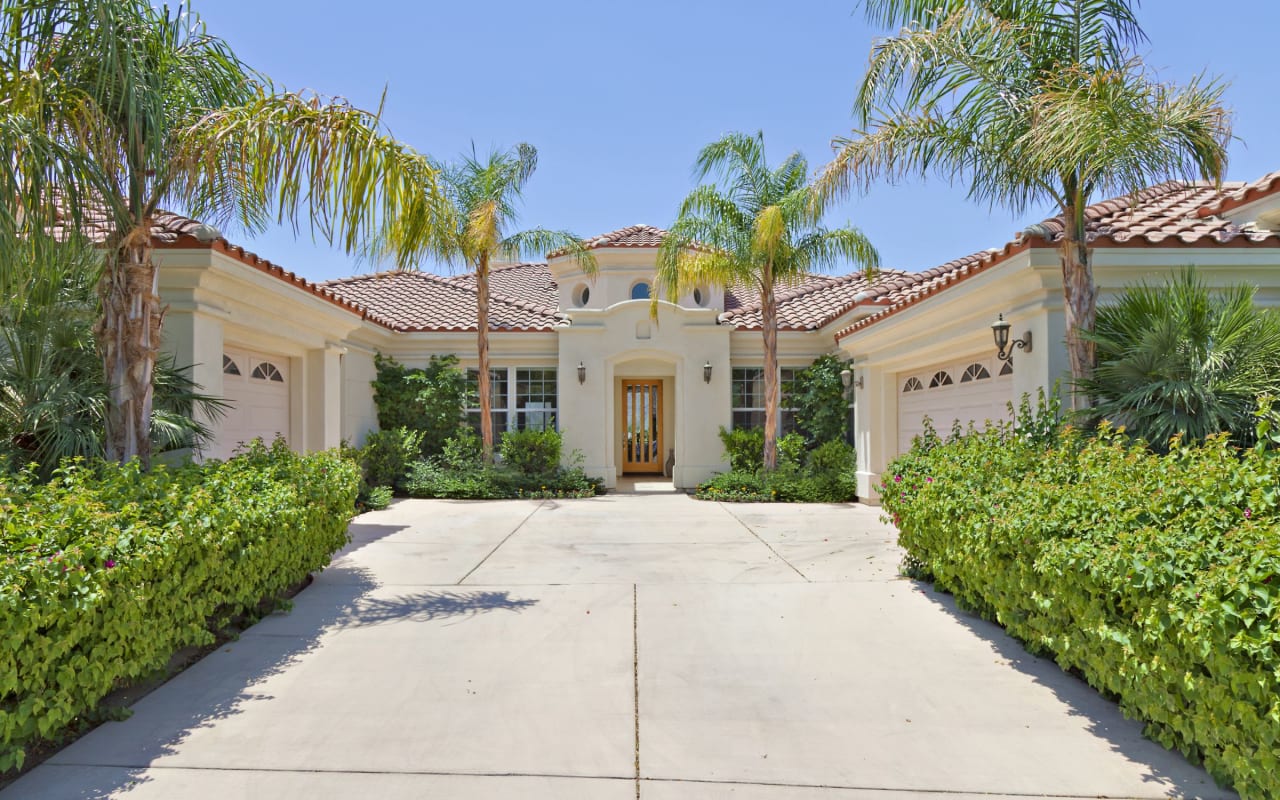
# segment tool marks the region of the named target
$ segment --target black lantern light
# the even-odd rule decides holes
[[[709,361],[705,361],[703,368],[703,375],[705,383],[709,384],[711,381],[713,369],[712,365]]]
[[[1003,319],[1003,314],[999,314],[997,320],[991,326],[998,351],[998,358],[1003,361],[1011,360],[1013,348],[1021,349],[1028,353],[1032,352],[1032,335],[1030,331],[1026,331],[1020,339],[1010,341],[1010,332],[1011,324]]]
[[[581,360],[577,366],[577,375],[580,385],[584,384],[586,379],[586,368],[583,362]]]

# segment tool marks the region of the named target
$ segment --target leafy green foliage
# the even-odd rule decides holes
[[[447,443],[439,456],[413,463],[405,487],[410,496],[461,499],[553,498],[588,497],[604,492],[602,484],[598,479],[588,477],[578,465],[561,466],[562,436],[554,430],[504,433],[502,444],[503,464],[495,465],[484,462],[481,439],[471,429],[465,429]]]
[[[820,357],[809,367],[798,374],[792,388],[791,401],[795,408],[797,427],[811,447],[824,442],[844,442],[848,432],[848,403],[840,374],[847,366],[833,355],[827,354]]]
[[[1155,453],[1103,426],[1095,439],[1070,429],[1056,433],[1048,445],[1008,424],[943,441],[933,433],[889,467],[881,492],[883,504],[901,530],[900,542],[908,553],[907,570],[954,594],[960,603],[1001,624],[1035,652],[1047,654],[1120,703],[1125,713],[1146,721],[1146,735],[1203,763],[1217,780],[1232,783],[1245,799],[1280,795],[1280,555],[1280,455],[1258,448],[1240,452],[1219,435],[1194,445],[1175,442],[1167,454]],[[1052,408],[1043,404],[1030,417],[1048,415]]]
[[[363,506],[365,509],[373,511],[382,510],[390,506],[393,499],[393,493],[391,487],[381,486],[377,486],[368,490],[362,501]]]
[[[229,619],[247,614],[328,563],[331,554],[345,545],[359,478],[356,464],[333,451],[301,456],[280,441],[268,448],[257,442],[233,460],[143,472],[135,461],[123,466],[68,463],[48,483],[27,472],[0,479],[0,631],[6,643],[0,652],[0,770],[13,770],[23,763],[25,748],[41,740],[54,740],[118,686],[155,674],[181,647],[208,645]]]
[[[1255,307],[1256,286],[1242,284],[1223,290],[1210,290],[1189,267],[1160,286],[1139,285],[1128,289],[1112,302],[1099,307],[1095,330],[1085,336],[1095,344],[1098,360],[1093,377],[1076,385],[1094,401],[1086,416],[1093,424],[1103,419],[1163,451],[1175,435],[1186,441],[1200,441],[1216,433],[1227,433],[1234,443],[1247,446],[1254,441],[1254,414],[1259,396],[1280,394],[1280,315]]]
[[[375,391],[374,399],[379,426],[383,431],[403,428],[422,433],[421,455],[431,456],[439,453],[447,440],[455,435],[463,424],[466,393],[466,375],[457,367],[458,359],[455,355],[432,356],[424,369],[408,368],[392,358],[377,354],[375,360],[377,376],[372,385]]]
[[[55,243],[28,241],[19,260],[8,264],[0,305],[0,453],[15,467],[33,465],[46,478],[62,460],[70,457],[100,458],[105,454],[103,437],[108,392],[92,329],[100,311],[93,289],[102,254],[86,243],[75,240]],[[185,371],[177,368],[169,355],[159,356],[154,379],[155,393],[151,422],[151,439],[155,451],[164,452],[199,446],[208,440],[210,432],[202,421],[221,416],[226,403],[200,393]]]
[[[732,470],[736,472],[757,472],[763,468],[764,429],[759,428],[741,428],[729,430],[722,427],[719,434]],[[792,433],[779,438],[777,442],[779,457],[779,466],[796,465],[800,464],[805,450],[805,441],[803,436]]]
[[[853,448],[842,441],[828,441],[807,452],[801,434],[789,434],[778,440],[780,457],[778,467],[773,471],[764,470],[761,455],[763,432],[758,429],[743,429],[728,431],[722,428],[720,434],[731,465],[730,472],[719,474],[697,488],[695,498],[736,502],[845,502],[856,498],[855,461]]]
[[[368,433],[364,447],[358,453],[365,483],[371,488],[386,487],[402,491],[410,464],[420,458],[424,433],[403,428],[375,431]]]
[[[521,474],[534,477],[552,474],[561,466],[562,435],[552,427],[544,430],[530,429],[519,431],[508,431],[503,433],[500,448],[503,463]]]

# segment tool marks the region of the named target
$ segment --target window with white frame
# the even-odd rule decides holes
[[[553,368],[531,368],[497,367],[490,369],[491,399],[491,411],[494,431],[498,434],[506,430],[553,429],[557,427],[557,403],[558,393],[557,370]],[[478,370],[470,368],[467,372],[467,420],[474,429],[479,430]]]
[[[494,431],[497,435],[508,429],[508,403],[509,399],[508,368],[490,368],[490,385],[491,417]],[[478,433],[480,429],[480,406],[478,387],[478,369],[467,369],[466,417],[468,422]]]
[[[520,430],[532,429],[543,430],[556,428],[557,404],[557,370],[553,368],[520,368],[515,370],[515,429]]]
[[[763,368],[747,367],[734,367],[731,376],[731,394],[732,428],[738,429],[763,428],[765,423],[765,407],[764,372]],[[780,400],[779,405],[781,434],[796,431],[795,409],[791,403],[796,378],[802,368],[780,368]]]

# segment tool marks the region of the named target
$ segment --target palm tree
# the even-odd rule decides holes
[[[555,251],[572,255],[587,274],[595,274],[597,261],[579,238],[568,232],[537,228],[507,233],[517,216],[516,206],[537,165],[537,150],[523,143],[507,151],[492,151],[482,159],[474,150],[440,172],[444,195],[451,206],[452,227],[441,228],[433,240],[419,238],[430,253],[474,272],[476,280],[477,314],[478,390],[483,458],[492,461],[494,437],[491,409],[489,341],[489,288],[490,268],[495,261],[515,259],[527,255],[542,256]],[[401,242],[413,237],[397,236]]]
[[[151,234],[153,218],[161,208],[187,211],[218,226],[235,221],[249,230],[260,230],[272,217],[298,225],[301,215],[314,232],[354,250],[396,220],[398,232],[429,231],[442,220],[431,162],[385,135],[378,116],[342,102],[282,92],[238,59],[224,41],[208,34],[200,20],[184,10],[153,9],[147,0],[0,0],[0,141],[9,155],[0,167],[0,266],[24,239],[92,227],[103,234],[103,263],[98,287],[102,316],[95,335],[109,392],[104,449],[110,459],[149,461],[154,380],[163,316]],[[401,242],[405,259],[416,253],[411,243]]]
[[[854,105],[861,129],[833,141],[836,155],[817,181],[823,197],[843,195],[882,176],[890,178],[934,172],[968,183],[970,197],[1021,212],[1046,201],[1058,207],[1065,224],[1035,231],[1059,242],[1067,318],[1067,345],[1072,373],[1077,381],[1087,378],[1094,364],[1094,344],[1084,333],[1094,327],[1097,297],[1086,230],[1086,209],[1097,195],[1133,194],[1151,184],[1171,179],[1204,178],[1219,182],[1224,175],[1231,120],[1221,105],[1223,84],[1199,76],[1181,88],[1160,83],[1130,51],[1145,37],[1127,0],[866,0],[867,15],[875,23],[901,27],[900,33],[876,43]]]
[[[779,420],[779,378],[777,356],[777,287],[796,283],[813,271],[828,269],[845,259],[871,273],[879,265],[878,253],[864,235],[852,227],[828,229],[819,224],[826,205],[810,184],[807,161],[798,153],[793,153],[772,170],[767,163],[762,134],[731,133],[703,148],[696,161],[695,176],[700,182],[713,175],[722,179],[726,185],[704,184],[693,190],[681,204],[678,217],[659,249],[652,309],[656,317],[659,295],[671,300],[699,285],[749,286],[758,291],[761,304],[764,354],[765,427],[763,463],[765,470],[776,469]]]
[[[1086,414],[1093,421],[1107,420],[1162,451],[1176,434],[1192,442],[1225,431],[1240,445],[1253,444],[1259,397],[1280,395],[1280,314],[1255,306],[1256,286],[1238,285],[1212,293],[1190,267],[1160,286],[1141,285],[1129,288],[1114,301],[1100,306],[1095,329],[1086,335],[1097,349],[1098,363],[1094,375],[1082,387],[1095,401]]]

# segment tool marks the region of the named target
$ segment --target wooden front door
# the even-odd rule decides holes
[[[622,380],[623,455],[623,473],[663,473],[665,446],[662,424],[662,405],[663,383],[661,379]]]

